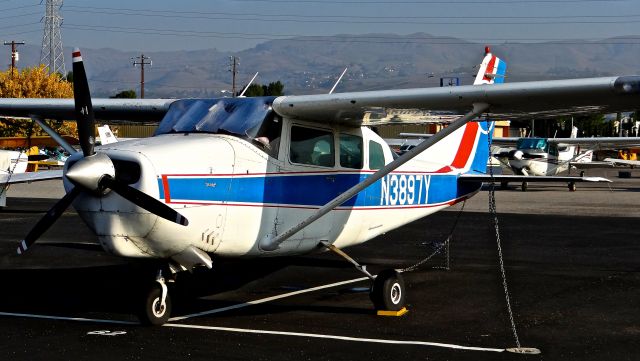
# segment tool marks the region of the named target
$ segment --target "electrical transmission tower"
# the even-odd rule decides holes
[[[60,14],[60,9],[63,4],[63,0],[46,0],[46,12],[44,18],[44,29],[41,53],[41,63],[48,67],[50,73],[58,72],[63,75],[66,75],[65,65],[64,61],[62,37],[60,28],[62,24],[63,19]],[[45,1],[42,0],[41,4]]]

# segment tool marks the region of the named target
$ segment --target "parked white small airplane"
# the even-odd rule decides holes
[[[493,143],[497,145],[515,145],[515,148],[501,148],[495,151],[493,155],[509,166],[515,174],[527,176],[553,176],[569,171],[573,168],[582,169],[603,167],[640,165],[639,161],[628,161],[609,158],[602,162],[593,162],[593,155],[594,149],[622,149],[640,146],[640,137],[577,138],[577,128],[573,127],[570,138],[541,138],[537,137],[525,138],[494,138]],[[569,190],[576,191],[575,182],[568,182]],[[527,181],[522,181],[522,191],[527,191]],[[506,181],[501,186],[506,187]]]
[[[495,179],[485,173],[493,127],[490,121],[474,121],[481,113],[488,117],[517,117],[535,111],[548,114],[635,109],[640,100],[640,76],[581,79],[504,84],[487,84],[444,88],[412,89],[255,98],[123,100],[119,99],[91,99],[79,50],[73,53],[75,99],[0,99],[0,115],[48,118],[77,118],[82,152],[72,155],[64,167],[64,183],[67,194],[40,220],[20,243],[18,253],[23,254],[47,230],[71,203],[95,234],[106,251],[123,257],[155,259],[164,264],[142,307],[143,320],[153,324],[164,324],[171,311],[171,300],[164,277],[199,266],[212,267],[214,257],[267,257],[297,255],[330,249],[351,261],[374,281],[371,293],[376,308],[398,310],[404,306],[406,291],[400,274],[391,269],[374,276],[340,250],[352,246],[467,199],[479,191],[483,181]],[[412,108],[463,112],[459,119],[397,159],[381,138],[368,128],[365,113],[388,108]],[[96,117],[105,120],[125,119],[162,120],[156,133],[152,138],[124,141],[93,148],[94,111]],[[487,52],[479,75],[489,83],[502,79],[505,64]],[[576,177],[572,180],[603,180]]]
[[[24,152],[18,151],[0,150],[0,209],[6,206],[7,192],[10,184],[21,183],[25,183],[42,180],[54,179],[62,177],[62,170],[56,170],[37,172],[26,172],[29,161],[29,156]]]

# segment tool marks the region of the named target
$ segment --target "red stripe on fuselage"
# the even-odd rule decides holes
[[[169,185],[168,179],[167,175],[162,175],[162,179],[163,189],[165,201],[166,203],[170,203],[171,201]]]
[[[479,125],[475,122],[470,122],[466,124],[465,129],[460,146],[454,160],[451,165],[452,166],[459,169],[463,168],[467,164],[467,160],[468,161],[474,146]]]

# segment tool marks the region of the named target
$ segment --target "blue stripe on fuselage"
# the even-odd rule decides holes
[[[348,173],[322,173],[324,174],[269,175],[228,177],[204,176],[167,176],[171,203],[232,203],[261,204],[277,206],[303,206],[320,207],[348,189],[367,178],[370,174]],[[353,198],[344,203],[342,207],[382,207],[431,205],[449,202],[476,191],[480,185],[458,184],[456,175],[413,173],[391,173],[373,184]],[[163,182],[159,177],[160,198],[165,198]]]

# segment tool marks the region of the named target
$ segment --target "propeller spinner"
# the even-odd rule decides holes
[[[76,48],[73,52],[73,73],[75,114],[81,146],[84,157],[68,168],[65,175],[75,186],[42,217],[20,243],[17,249],[17,254],[22,254],[33,245],[42,234],[50,227],[81,192],[91,192],[98,195],[104,195],[113,190],[124,198],[151,213],[168,220],[184,226],[188,225],[188,220],[172,208],[155,198],[118,180],[113,163],[107,155],[102,153],[96,154],[94,148],[95,121],[87,78],[80,51]]]

